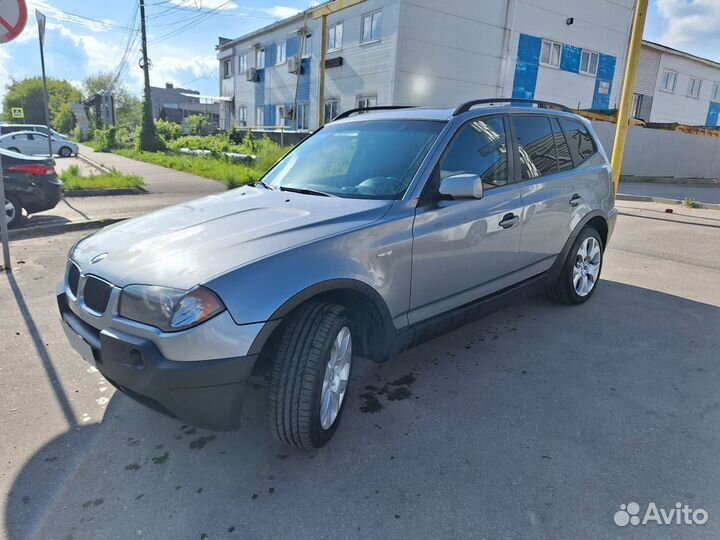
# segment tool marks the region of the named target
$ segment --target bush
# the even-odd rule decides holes
[[[207,126],[208,120],[206,116],[200,115],[190,115],[186,120],[191,135],[202,135]]]
[[[93,147],[96,151],[103,152],[108,152],[118,147],[117,134],[117,128],[111,127],[105,130],[97,129],[95,131],[95,135]]]
[[[183,134],[181,126],[178,124],[161,119],[155,120],[155,126],[157,135],[163,139],[166,143],[174,140],[182,136]]]

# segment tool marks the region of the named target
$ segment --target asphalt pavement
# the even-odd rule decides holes
[[[11,539],[307,538],[410,539],[470,538],[565,539],[588,538],[717,538],[720,534],[720,471],[716,465],[720,441],[720,339],[720,215],[710,210],[665,214],[662,205],[624,204],[605,262],[600,288],[589,303],[573,308],[554,305],[541,296],[533,297],[414,349],[381,366],[356,361],[343,423],[328,447],[308,453],[289,449],[272,440],[266,425],[265,382],[258,379],[244,410],[245,425],[237,432],[217,433],[196,429],[149,410],[118,393],[68,346],[59,323],[53,291],[63,272],[67,249],[86,232],[13,241],[14,273],[0,275],[0,452],[6,464],[0,471],[0,537]],[[672,509],[677,501],[709,512],[706,525],[615,525],[613,515],[630,502]]]

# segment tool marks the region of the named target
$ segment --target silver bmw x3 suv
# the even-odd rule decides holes
[[[359,356],[383,363],[402,350],[504,305],[522,292],[544,287],[552,299],[568,305],[586,302],[598,287],[604,252],[616,220],[611,168],[589,122],[559,106],[542,102],[476,100],[451,109],[389,107],[348,111],[306,139],[276,164],[257,184],[189,202],[106,228],[77,243],[70,251],[66,275],[57,292],[64,330],[73,347],[119,389],[143,403],[201,427],[223,431],[237,427],[250,375],[264,375],[269,381],[268,395],[270,428],[280,441],[301,448],[321,447],[334,435],[343,412],[353,360]]]

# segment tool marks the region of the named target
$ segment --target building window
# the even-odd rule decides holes
[[[248,61],[247,54],[244,54],[238,57],[238,73],[243,73],[247,71],[248,65]]]
[[[232,63],[231,59],[228,59],[223,61],[223,76],[224,78],[228,78],[232,76]]]
[[[382,10],[373,12],[362,15],[361,32],[361,43],[367,43],[380,40],[382,28]]]
[[[633,118],[640,118],[642,108],[643,100],[643,95],[635,93],[633,96],[632,109],[631,114]]]
[[[263,69],[265,66],[265,49],[263,48],[256,48],[255,51],[255,65],[256,69]]]
[[[711,100],[715,102],[720,102],[720,83],[714,83],[713,86],[711,96]]]
[[[247,124],[247,107],[245,106],[239,106],[237,110],[237,124],[240,126],[246,126]]]
[[[357,108],[368,108],[377,106],[377,96],[365,96],[363,97],[357,97]]]
[[[677,78],[677,72],[666,70],[662,73],[661,86],[660,90],[668,92],[674,92]]]
[[[542,43],[540,63],[550,67],[559,67],[562,47],[560,43],[547,40],[543,40]]]
[[[331,100],[326,100],[324,105],[325,107],[324,114],[325,122],[329,122],[333,120],[339,113],[339,100],[335,99],[329,99]]]
[[[263,106],[259,106],[257,107],[256,108],[256,126],[260,126],[261,127],[265,125],[264,116],[264,108]]]
[[[277,44],[277,48],[276,65],[280,65],[286,63],[286,41]]]
[[[302,58],[310,58],[312,54],[312,36],[313,35],[310,34],[306,35],[305,40],[303,51]]]
[[[697,98],[699,97],[702,81],[701,79],[697,78],[690,78],[688,83],[687,96]]]
[[[286,115],[286,109],[284,105],[277,105],[276,108],[276,121],[277,125],[281,125],[283,126],[285,125]]]
[[[599,53],[591,51],[582,50],[581,55],[580,67],[579,69],[580,73],[595,76],[597,75],[598,66],[599,62]]]
[[[309,130],[309,103],[298,103],[297,120],[297,130]]]
[[[328,26],[327,45],[327,52],[336,51],[342,49],[343,23],[341,22],[333,25]]]

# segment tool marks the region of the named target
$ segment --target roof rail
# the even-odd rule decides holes
[[[484,104],[506,103],[533,104],[540,108],[554,109],[572,113],[573,111],[567,107],[561,104],[546,101],[518,98],[489,98],[485,99],[479,99],[466,102],[457,107],[453,113],[453,117],[470,110],[474,106]]]
[[[413,106],[390,105],[388,106],[383,106],[363,107],[351,109],[340,114],[331,120],[334,121],[346,118],[354,114],[362,112],[366,112],[384,110],[393,110],[400,109],[413,108]]]

